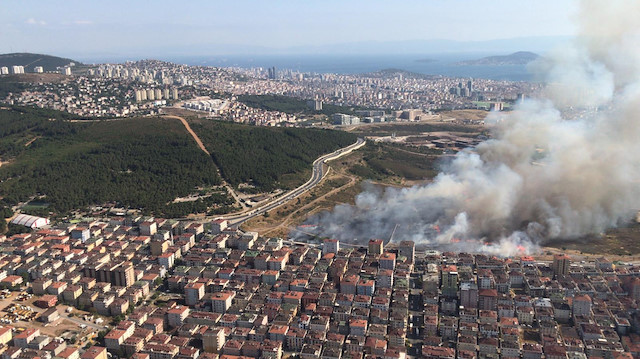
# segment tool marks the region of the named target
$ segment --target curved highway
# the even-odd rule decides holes
[[[250,211],[233,215],[223,216],[219,218],[227,219],[231,225],[238,225],[250,219],[263,214],[294,199],[310,190],[318,184],[325,177],[324,164],[329,161],[336,159],[364,146],[366,142],[364,138],[358,138],[358,140],[353,144],[326,155],[321,156],[313,162],[312,175],[310,179],[305,183],[297,188],[286,193],[261,206]]]

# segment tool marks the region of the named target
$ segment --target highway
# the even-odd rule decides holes
[[[317,185],[325,177],[324,164],[329,161],[339,158],[351,152],[364,146],[367,141],[363,138],[359,138],[354,144],[340,149],[329,154],[324,155],[320,157],[313,162],[312,174],[310,179],[302,185],[282,195],[259,207],[246,212],[220,217],[228,220],[230,225],[239,225],[255,217],[263,214],[294,199],[307,192]]]

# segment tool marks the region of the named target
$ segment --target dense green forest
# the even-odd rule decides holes
[[[190,210],[198,203],[190,203],[182,205],[166,205],[175,198],[193,193],[196,187],[216,185],[221,182],[212,160],[200,150],[181,124],[175,120],[156,118],[142,118],[112,121],[77,123],[49,119],[57,117],[58,113],[37,109],[0,110],[0,158],[9,162],[0,168],[0,195],[5,204],[14,204],[24,201],[35,195],[42,195],[53,212],[64,212],[94,204],[113,202],[159,214],[167,212],[178,215],[179,209]],[[228,203],[228,198],[219,198],[222,204]]]
[[[258,127],[218,121],[196,121],[192,126],[212,155],[208,157],[196,144],[178,120],[153,117],[103,121],[67,121],[75,118],[70,114],[44,109],[8,106],[0,109],[0,160],[5,162],[0,168],[0,205],[14,205],[35,197],[47,205],[39,211],[62,213],[96,204],[113,203],[168,217],[179,217],[189,213],[226,213],[233,209],[234,201],[224,189],[211,188],[221,183],[216,164],[224,177],[231,184],[251,183],[257,191],[300,185],[308,178],[312,162],[321,155],[355,142],[356,136],[345,132],[316,129],[291,129]],[[201,197],[194,201],[172,203],[174,199],[196,193]]]
[[[245,103],[247,106],[272,111],[278,111],[291,114],[318,114],[331,115],[337,113],[341,113],[355,115],[354,108],[347,107],[328,104],[323,104],[323,109],[320,111],[315,111],[308,106],[305,100],[281,95],[238,95],[238,101]]]
[[[251,183],[260,190],[271,190],[277,187],[293,187],[305,182],[310,171],[312,162],[321,155],[356,142],[357,137],[347,132],[317,129],[285,128],[273,128],[249,126],[226,122],[217,121],[201,122],[191,124],[194,130],[211,153],[223,176],[229,183],[236,186],[241,183]]]

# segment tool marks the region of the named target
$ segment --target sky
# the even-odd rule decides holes
[[[565,37],[574,35],[575,29],[572,20],[578,4],[573,0],[496,0],[488,1],[466,0],[413,0],[399,1],[377,0],[333,0],[311,1],[294,0],[172,1],[161,0],[147,1],[89,1],[66,0],[62,1],[0,0],[0,53],[17,52],[32,52],[79,58],[121,56],[160,56],[179,53],[187,55],[209,55],[242,53],[305,52],[312,53],[321,49],[330,51],[335,44],[348,44],[442,39],[460,41],[480,41],[510,38],[533,37]]]

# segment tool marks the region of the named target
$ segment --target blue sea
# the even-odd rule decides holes
[[[477,59],[496,54],[478,53],[463,53],[465,54],[387,55],[264,55],[256,56],[246,55],[177,57],[166,60],[191,65],[250,68],[262,67],[263,68],[274,67],[278,70],[295,70],[300,72],[321,73],[355,74],[373,72],[393,68],[429,75],[439,75],[451,77],[468,77],[500,80],[523,81],[532,81],[533,77],[525,65],[502,65],[498,66],[478,65],[456,65],[460,61]]]

